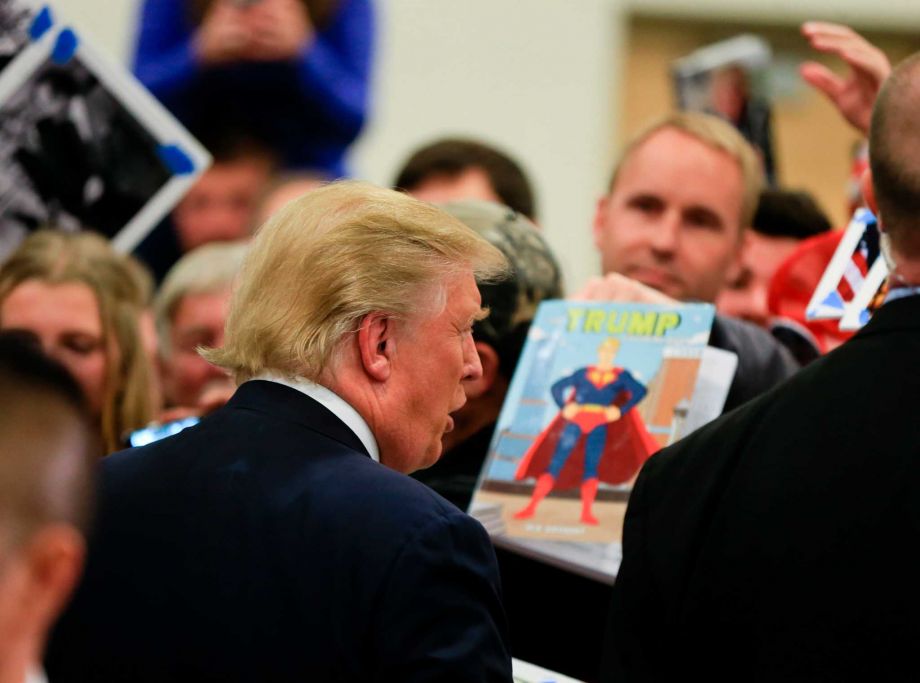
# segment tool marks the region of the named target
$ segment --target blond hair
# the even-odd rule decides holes
[[[248,249],[248,242],[213,242],[194,249],[186,254],[169,270],[154,300],[154,312],[161,356],[168,358],[172,353],[171,336],[173,319],[180,302],[186,295],[215,293],[230,287],[238,274]]]
[[[108,352],[106,359],[106,374],[100,421],[101,435],[106,452],[117,450],[127,432],[145,425],[153,417],[151,369],[140,338],[139,317],[150,297],[151,282],[141,265],[129,256],[116,253],[105,239],[93,233],[68,233],[52,230],[42,230],[29,236],[0,268],[0,304],[21,284],[32,279],[50,284],[81,283],[89,287],[97,301],[106,349],[116,346],[120,360],[116,364]]]
[[[632,153],[656,133],[665,129],[673,129],[685,134],[714,149],[726,153],[736,161],[741,172],[743,185],[743,194],[739,219],[741,228],[749,227],[752,223],[760,195],[765,185],[764,173],[761,160],[756,151],[732,125],[715,116],[697,112],[675,112],[655,121],[627,143],[612,174],[608,188],[609,192],[614,189],[621,169]]]
[[[269,370],[315,380],[333,364],[336,345],[347,335],[356,331],[362,318],[378,311],[405,320],[433,305],[449,279],[470,269],[481,283],[507,274],[507,263],[502,253],[456,219],[435,207],[398,192],[360,182],[346,181],[329,184],[290,202],[267,221],[253,241],[232,299],[223,348],[202,352],[205,358],[231,372],[239,383]]]

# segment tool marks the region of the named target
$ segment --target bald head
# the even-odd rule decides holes
[[[870,163],[875,194],[881,221],[897,253],[908,258],[920,258],[920,130],[917,126],[917,113],[920,109],[920,53],[916,53],[898,65],[884,84],[875,103],[870,129]]]

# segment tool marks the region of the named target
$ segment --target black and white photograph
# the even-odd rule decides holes
[[[50,9],[37,7],[32,3],[21,0],[0,0],[0,74],[12,62],[31,41],[30,31],[40,11],[44,11],[44,16],[50,24],[52,20]]]
[[[67,28],[49,43],[44,61],[28,75],[20,75],[20,85],[0,100],[0,221],[0,259],[32,231],[52,225],[65,231],[94,230],[113,240],[117,248],[127,251],[142,239],[171,208],[208,162],[208,154],[128,74],[108,65]],[[60,58],[62,35],[74,44],[74,55]],[[17,74],[3,74],[6,82]]]

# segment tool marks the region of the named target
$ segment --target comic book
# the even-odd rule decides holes
[[[616,551],[608,546],[619,543],[628,494],[641,466],[650,455],[684,435],[697,385],[697,376],[714,317],[714,306],[707,304],[654,305],[601,302],[546,301],[540,305],[508,392],[469,511],[493,534],[523,548],[544,547],[572,555],[589,554],[575,563],[590,565],[593,553],[602,564],[604,556],[616,563]]]

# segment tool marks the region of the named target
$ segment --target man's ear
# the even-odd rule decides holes
[[[733,254],[726,272],[725,282],[725,286],[739,279],[744,269],[745,258],[751,247],[752,240],[751,233],[753,228],[747,227],[742,229],[737,246]]]
[[[594,244],[597,249],[601,249],[606,223],[609,201],[609,195],[606,195],[597,200],[596,210],[593,222],[593,234]]]
[[[879,220],[879,228],[883,229],[881,225],[882,222],[879,216],[878,208],[874,190],[871,170],[867,168],[863,173],[860,180],[860,188],[865,201],[868,207]]]
[[[380,382],[385,381],[389,378],[392,368],[393,355],[395,351],[395,320],[383,313],[376,312],[366,315],[359,326],[357,338],[359,354],[364,371],[373,379]]]
[[[29,572],[28,609],[39,628],[46,629],[55,621],[67,602],[81,575],[85,556],[85,543],[81,534],[74,528],[65,524],[54,524],[42,528],[32,536],[24,550]]]
[[[499,374],[499,358],[497,353],[491,345],[481,341],[476,341],[475,346],[480,359],[482,370],[481,376],[477,379],[463,382],[464,390],[468,399],[479,398],[488,392],[494,384]]]

